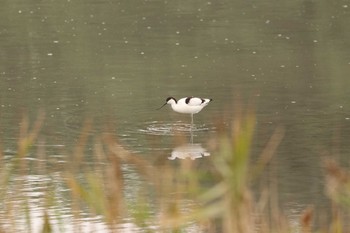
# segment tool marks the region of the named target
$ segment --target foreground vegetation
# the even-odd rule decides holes
[[[325,189],[333,207],[333,211],[322,228],[313,225],[318,213],[314,211],[315,207],[306,208],[301,215],[297,226],[290,224],[279,207],[276,195],[268,186],[253,195],[252,186],[269,162],[283,137],[283,128],[277,128],[256,163],[250,160],[250,151],[254,133],[255,121],[254,112],[238,112],[229,125],[218,125],[217,136],[208,143],[212,152],[205,170],[197,168],[195,161],[188,159],[180,160],[176,163],[151,163],[142,156],[132,153],[123,147],[113,133],[104,133],[100,135],[89,135],[91,122],[86,123],[77,142],[76,148],[67,157],[67,162],[62,164],[52,160],[44,151],[44,142],[39,137],[44,118],[42,113],[31,128],[27,118],[22,121],[19,137],[17,153],[8,158],[2,154],[0,189],[1,204],[0,219],[0,232],[94,232],[103,230],[107,232],[225,232],[336,232],[347,232],[344,220],[350,205],[350,174],[333,160],[325,159],[324,164],[326,176]],[[130,190],[130,179],[125,178],[125,169],[131,169],[139,176],[133,180],[135,189]],[[93,154],[87,157],[86,149],[91,146],[93,141]],[[34,185],[28,185],[28,180],[34,181]],[[219,122],[227,122],[226,119]]]

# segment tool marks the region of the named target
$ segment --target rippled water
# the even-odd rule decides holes
[[[194,125],[192,128],[191,124],[187,124],[182,122],[174,122],[164,123],[155,121],[153,122],[146,122],[146,128],[137,130],[141,133],[152,135],[167,135],[172,136],[184,133],[188,134],[193,133],[205,131],[214,131],[216,127],[208,128],[210,127],[204,124],[202,125]]]
[[[350,56],[348,52],[350,37],[348,4],[343,1],[322,2],[312,1],[273,2],[151,1],[61,1],[39,2],[17,0],[4,3],[0,11],[0,130],[3,155],[3,166],[9,167],[16,159],[20,130],[24,128],[23,117],[27,115],[30,131],[40,111],[45,112],[45,119],[37,141],[26,158],[26,175],[16,168],[10,182],[22,185],[8,189],[7,200],[12,200],[14,205],[23,204],[17,197],[8,198],[18,190],[28,195],[34,221],[38,216],[42,217],[44,208],[40,201],[47,198],[42,184],[50,183],[50,191],[57,193],[57,207],[49,210],[52,215],[59,211],[63,219],[53,219],[57,228],[70,226],[69,200],[66,196],[69,191],[60,177],[76,158],[72,156],[85,129],[89,137],[82,167],[86,169],[97,165],[103,173],[106,163],[92,157],[105,131],[119,139],[121,146],[147,160],[151,165],[166,164],[175,167],[180,160],[190,159],[204,167],[207,159],[214,156],[208,145],[220,125],[225,128],[230,124],[219,119],[234,118],[238,104],[254,106],[256,114],[256,129],[252,151],[252,161],[258,157],[276,128],[285,128],[285,136],[268,170],[261,179],[270,182],[270,173],[278,178],[278,191],[281,203],[292,221],[297,221],[302,210],[311,203],[329,212],[328,200],[324,193],[324,180],[321,159],[323,155],[333,155],[347,167],[350,150],[347,139],[350,131],[349,93]],[[192,95],[215,99],[203,111],[195,115],[192,129],[189,116],[175,113],[169,108],[157,109],[169,95],[178,98]],[[133,167],[125,165],[121,170],[127,184],[125,192],[130,200],[134,199],[139,185],[146,183]],[[85,213],[80,224],[82,228],[106,229],[101,218]],[[119,227],[124,231],[133,231],[127,216]],[[6,224],[6,210],[0,222]],[[24,224],[26,219],[17,219]]]

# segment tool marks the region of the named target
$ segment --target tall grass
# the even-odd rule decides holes
[[[271,159],[283,138],[284,132],[282,127],[276,129],[256,162],[252,161],[250,157],[256,122],[254,111],[244,111],[240,109],[232,119],[228,118],[219,120],[217,135],[208,141],[211,153],[204,171],[196,168],[196,161],[188,159],[178,161],[178,167],[171,162],[152,163],[143,156],[128,151],[113,133],[107,131],[99,135],[90,134],[93,124],[90,120],[86,122],[77,141],[77,145],[71,153],[67,152],[67,163],[40,183],[40,195],[34,205],[29,191],[24,189],[27,177],[34,174],[48,174],[44,163],[50,159],[41,145],[45,142],[39,136],[44,120],[44,114],[40,114],[31,128],[27,117],[22,122],[19,135],[17,153],[7,160],[1,153],[0,206],[0,232],[67,232],[67,224],[73,225],[68,230],[76,232],[84,232],[83,222],[89,221],[102,223],[106,232],[122,232],[127,228],[144,232],[224,232],[229,233],[248,232],[346,232],[344,217],[348,212],[350,205],[350,173],[332,160],[325,159],[324,164],[326,177],[325,182],[326,192],[334,207],[329,224],[320,229],[312,225],[316,214],[313,207],[306,208],[301,215],[298,229],[290,225],[281,211],[273,188],[265,187],[253,195],[252,186]],[[138,184],[130,184],[125,172],[125,168],[132,169],[138,176],[138,180],[132,181]],[[86,149],[93,145],[93,156],[86,156]],[[62,195],[69,195],[62,198],[60,192],[65,189],[69,190]],[[130,193],[130,186],[137,187]],[[33,144],[38,150],[33,151]],[[35,158],[33,166],[31,158]]]

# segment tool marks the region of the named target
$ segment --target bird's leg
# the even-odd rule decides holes
[[[190,144],[193,144],[193,133],[191,129],[190,136]]]
[[[191,124],[190,128],[191,140],[191,144],[193,144],[193,114],[191,114]]]
[[[193,114],[191,114],[191,131],[193,127]]]

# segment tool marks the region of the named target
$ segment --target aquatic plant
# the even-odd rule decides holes
[[[154,160],[146,160],[144,156],[130,151],[118,139],[113,132],[106,131],[98,135],[91,134],[93,121],[86,121],[77,140],[76,147],[67,153],[67,163],[63,166],[56,165],[57,173],[46,175],[46,166],[50,159],[44,152],[44,140],[39,136],[44,120],[44,114],[40,114],[31,128],[27,117],[21,124],[17,152],[9,157],[1,154],[0,207],[0,232],[26,231],[31,232],[83,232],[88,221],[102,223],[94,229],[115,232],[121,231],[125,228],[147,232],[170,231],[174,232],[189,231],[202,232],[283,232],[346,232],[344,225],[350,202],[350,176],[348,171],[340,166],[333,160],[325,159],[324,164],[326,175],[325,190],[333,206],[333,213],[324,230],[312,226],[317,214],[315,207],[310,206],[301,213],[298,228],[291,226],[278,205],[278,198],[273,186],[266,186],[259,190],[252,191],[252,185],[257,181],[274,154],[285,133],[283,127],[277,127],[258,158],[253,161],[250,156],[256,123],[255,112],[236,107],[236,114],[219,120],[217,134],[207,142],[212,155],[205,158],[207,162],[205,169],[198,169],[198,162],[187,158],[175,162],[156,159],[165,155],[152,154]],[[26,181],[30,177],[41,183],[39,191],[35,191],[34,187],[26,187]],[[125,169],[132,169],[137,176],[132,179],[134,189],[130,189],[130,179],[126,176]],[[87,152],[87,148],[92,146],[93,153]]]

